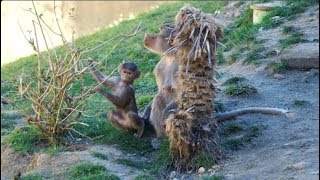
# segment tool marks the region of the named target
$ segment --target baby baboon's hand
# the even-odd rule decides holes
[[[88,66],[91,67],[93,66],[93,62],[92,58],[88,58],[87,60],[88,62]]]

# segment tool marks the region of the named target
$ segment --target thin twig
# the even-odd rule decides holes
[[[79,132],[72,128],[69,128],[69,130],[71,130],[80,135],[83,137],[85,137],[91,140],[93,140],[93,139]]]

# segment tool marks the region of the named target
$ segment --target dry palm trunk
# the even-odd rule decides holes
[[[179,170],[185,170],[193,168],[193,159],[198,153],[204,151],[214,158],[218,158],[220,151],[216,142],[216,122],[213,118],[214,81],[213,77],[214,73],[215,60],[214,56],[217,42],[218,39],[222,37],[222,30],[211,15],[202,12],[196,8],[185,6],[180,11],[175,18],[175,28],[171,35],[169,42],[174,46],[171,51],[177,51],[179,61],[177,97],[177,103],[180,111],[174,115],[171,115],[166,121],[167,132],[170,142],[170,147],[175,167]]]

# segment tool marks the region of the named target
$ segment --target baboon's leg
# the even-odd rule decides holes
[[[128,113],[128,121],[132,122],[131,123],[132,128],[137,130],[137,133],[135,134],[137,137],[141,137],[143,135],[145,123],[144,123],[143,119],[140,118],[137,113],[131,111],[129,112]]]
[[[162,113],[162,119],[164,119],[164,120],[168,118],[170,114],[174,114],[177,110],[178,106],[177,107],[177,102],[174,100],[170,102],[164,109]]]
[[[150,119],[151,109],[151,108],[153,101],[150,101],[146,107],[142,115],[142,118],[146,120],[144,121],[148,121]]]
[[[118,128],[125,129],[127,129],[127,123],[123,116],[120,113],[113,110],[108,114],[108,118],[112,125],[113,125]]]
[[[163,96],[161,94],[157,94],[154,98],[153,100],[151,113],[150,116],[150,120],[155,129],[157,138],[158,137],[161,137],[165,136],[165,123],[163,119],[162,118],[162,112],[166,105],[164,101],[165,100]]]

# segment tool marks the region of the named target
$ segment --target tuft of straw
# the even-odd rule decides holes
[[[219,23],[212,15],[205,13],[193,7],[188,6],[184,6],[176,16],[173,29],[169,39],[169,43],[172,47],[165,53],[175,53],[179,61],[179,66],[177,80],[178,87],[177,90],[177,103],[180,111],[166,119],[166,132],[170,141],[170,148],[174,166],[179,170],[186,170],[194,168],[197,160],[196,156],[205,151],[211,159],[218,162],[222,154],[220,148],[217,143],[216,138],[217,126],[216,121],[212,116],[214,106],[213,101],[215,96],[214,91],[214,79],[215,61],[214,61],[217,42],[223,36],[223,32]]]
[[[188,53],[187,60],[187,64],[189,64],[190,59],[196,60],[197,59],[201,59],[200,57],[206,56],[206,58],[210,67],[213,64],[212,59],[216,50],[217,42],[219,39],[223,37],[222,25],[210,14],[202,12],[202,11],[193,7],[187,6],[183,6],[175,18],[175,28],[172,33],[169,39],[169,43],[173,46],[170,52],[175,51],[184,46],[191,47]],[[186,72],[189,71],[187,67]]]

